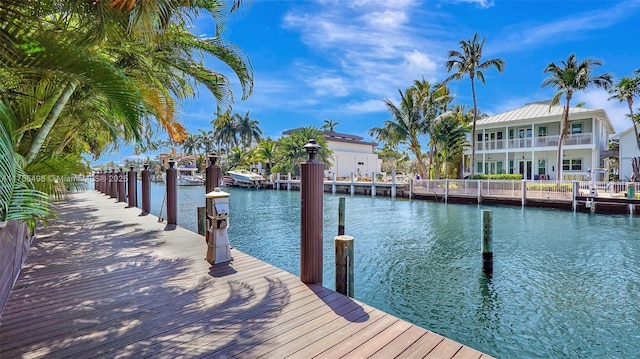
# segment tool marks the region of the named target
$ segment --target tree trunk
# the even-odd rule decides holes
[[[30,148],[25,157],[27,164],[33,161],[42,147],[48,135],[54,126],[60,114],[74,92],[78,84],[78,82],[74,80],[70,80],[48,114],[45,120],[32,141]]]
[[[637,124],[634,115],[632,107],[633,105],[633,99],[634,98],[631,97],[627,98],[627,101],[630,113],[632,123],[634,128],[636,141],[638,146],[639,151],[640,149],[640,138],[638,132]]]
[[[476,95],[474,82],[474,78],[473,74],[470,74],[470,77],[472,93],[473,105],[474,109],[472,129],[471,138],[472,148],[471,165],[470,163],[471,169],[471,177],[475,176],[475,153],[476,125],[477,117],[478,113]]]
[[[566,98],[566,102],[561,121],[561,125],[560,134],[558,145],[557,162],[558,173],[557,177],[556,182],[560,182],[562,179],[563,164],[562,161],[562,145],[568,131],[569,104],[571,98],[571,94],[567,94]]]

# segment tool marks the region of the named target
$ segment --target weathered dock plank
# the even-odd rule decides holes
[[[434,357],[479,358],[481,353],[318,285],[306,285],[293,275],[236,250],[232,250],[233,261],[212,266],[204,260],[206,246],[203,237],[179,227],[170,231],[153,216],[139,216],[140,209],[130,208],[96,192],[88,191],[72,195],[72,201],[60,205],[60,218],[39,234],[0,319],[0,358],[128,357],[293,358]]]

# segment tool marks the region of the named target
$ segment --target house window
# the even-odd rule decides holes
[[[514,162],[513,160],[509,160],[509,174],[514,174]]]
[[[476,173],[482,174],[483,173],[484,173],[482,169],[482,162],[477,162],[477,166]]]
[[[514,137],[514,131],[513,129],[509,129],[509,139],[513,139]]]
[[[503,136],[503,134],[500,130],[498,133],[497,131],[497,140],[502,140]]]
[[[498,161],[496,164],[496,173],[500,174],[504,173],[503,170],[503,165],[502,161]]]
[[[480,142],[484,141],[483,140],[482,133],[478,133],[477,137],[477,141]]]
[[[364,162],[357,162],[358,165],[364,165]]]
[[[538,173],[539,175],[544,174],[546,174],[546,160],[544,159],[539,159],[538,162]]]
[[[578,134],[582,133],[582,124],[580,123],[574,123],[572,124],[571,125],[571,134]]]
[[[580,159],[564,159],[563,162],[563,170],[580,171],[582,171],[582,160]]]
[[[547,128],[542,126],[538,128],[538,136],[547,136]]]

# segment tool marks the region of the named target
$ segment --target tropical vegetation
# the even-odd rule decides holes
[[[160,1],[116,0],[98,1],[70,0],[62,2],[55,0],[29,1],[7,0],[0,2],[0,56],[2,60],[0,68],[0,102],[5,108],[5,128],[11,128],[14,135],[10,138],[3,137],[3,147],[14,149],[18,157],[12,156],[13,165],[21,168],[28,175],[44,178],[43,182],[33,183],[50,195],[62,196],[69,187],[81,185],[70,175],[88,173],[90,169],[85,154],[96,158],[105,152],[117,148],[121,141],[149,142],[159,131],[166,131],[173,142],[180,143],[186,138],[186,131],[177,120],[176,103],[196,94],[196,86],[202,86],[212,93],[222,106],[229,107],[234,100],[229,80],[224,74],[207,68],[204,63],[205,57],[217,59],[230,68],[240,83],[243,98],[249,97],[253,87],[253,73],[248,59],[242,51],[222,37],[228,12],[238,8],[240,1],[235,0],[230,4],[220,1]],[[201,14],[211,15],[216,27],[216,34],[208,39],[188,32],[194,19]]]

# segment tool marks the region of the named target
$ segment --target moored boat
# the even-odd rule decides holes
[[[265,180],[265,178],[258,174],[250,171],[244,170],[229,170],[228,173],[230,177],[234,180],[234,184],[241,186],[249,186],[253,187],[260,188]]]

